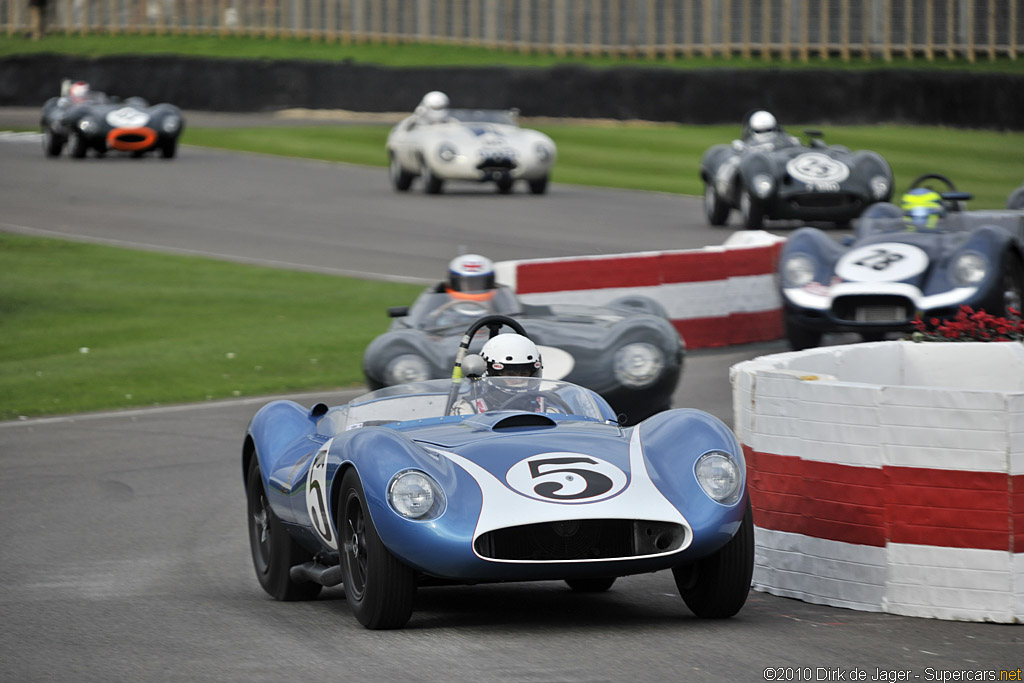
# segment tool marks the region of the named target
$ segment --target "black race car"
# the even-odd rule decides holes
[[[877,153],[870,151],[852,151],[846,146],[825,144],[821,131],[806,129],[807,143],[779,129],[756,133],[745,132],[744,139],[712,146],[703,155],[700,172],[704,185],[704,206],[707,219],[712,226],[725,225],[732,209],[740,212],[744,229],[760,229],[766,219],[793,219],[809,222],[830,222],[844,227],[872,203],[890,200],[893,189],[893,175],[888,163]]]
[[[1016,210],[1024,210],[1024,183],[1008,196],[1006,207],[1007,209]]]
[[[154,150],[163,158],[168,159],[175,157],[179,138],[184,128],[184,119],[179,108],[167,103],[151,105],[141,97],[130,97],[124,100],[91,89],[86,82],[65,82],[60,96],[51,98],[43,105],[41,117],[44,153],[49,157],[59,157],[66,145],[72,158],[84,158],[90,149],[100,156],[111,150],[118,150],[140,156]]]
[[[372,341],[364,352],[363,369],[370,390],[407,382],[450,377],[461,337],[469,324],[483,316],[497,314],[515,317],[540,348],[544,364],[543,377],[576,383],[600,393],[629,424],[635,424],[661,410],[671,407],[672,397],[682,373],[685,344],[659,303],[643,297],[626,297],[605,307],[570,305],[532,305],[521,302],[512,289],[499,285],[486,301],[453,297],[443,282],[424,291],[412,305],[387,309],[393,320],[389,330]],[[475,354],[487,339],[483,336],[474,340],[470,350]]]
[[[817,346],[825,332],[858,332],[867,340],[881,338],[890,333],[912,331],[914,317],[951,319],[965,306],[998,316],[1009,315],[1009,309],[1020,311],[1024,294],[1024,210],[965,210],[965,203],[973,195],[958,191],[948,177],[929,173],[915,180],[903,201],[906,206],[915,198],[923,199],[920,206],[904,208],[887,203],[872,205],[857,223],[855,234],[838,243],[822,230],[807,226],[792,233],[780,253],[778,278],[784,310],[786,335],[793,349]]]

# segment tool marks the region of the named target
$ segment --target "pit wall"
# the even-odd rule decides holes
[[[754,589],[810,602],[860,610],[953,620],[1024,623],[1024,345],[1013,343],[919,343],[896,341],[831,347],[766,356],[737,364],[731,370],[736,431],[746,455],[755,526]]]
[[[602,305],[625,296],[647,296],[663,306],[689,349],[696,349],[779,339],[783,334],[781,302],[775,280],[777,261],[784,239],[762,231],[735,232],[723,245],[691,250],[665,251],[501,262],[496,264],[497,282],[513,287],[524,302],[536,304],[565,303]]]

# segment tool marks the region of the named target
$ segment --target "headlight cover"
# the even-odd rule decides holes
[[[764,174],[756,174],[752,181],[752,191],[758,198],[763,199],[768,198],[774,190],[775,183],[771,176]]]
[[[451,162],[457,155],[457,151],[455,147],[449,143],[443,143],[438,150],[438,157],[445,162]]]
[[[431,477],[420,471],[411,469],[398,472],[390,481],[388,487],[388,502],[395,511],[404,518],[421,521],[427,521],[439,517],[445,509],[446,499],[440,487]]]
[[[89,132],[98,128],[98,124],[97,120],[92,117],[86,116],[81,119],[78,123],[78,128],[83,132]]]
[[[653,383],[659,376],[664,366],[664,355],[661,350],[649,343],[643,342],[634,342],[623,346],[615,352],[613,359],[613,372],[617,381],[630,388],[643,388]]]
[[[175,115],[169,115],[163,120],[162,127],[163,131],[167,133],[173,133],[179,129],[180,125],[180,118]]]
[[[541,143],[537,143],[535,147],[535,154],[538,160],[542,162],[547,162],[551,157],[551,152],[545,144]]]
[[[707,495],[718,503],[728,505],[736,502],[740,497],[742,481],[742,474],[739,465],[732,455],[723,451],[714,450],[703,454],[697,461],[694,468],[697,480]]]
[[[783,287],[803,287],[813,281],[815,269],[814,261],[807,255],[802,253],[798,253],[787,257],[783,265],[782,271],[783,283]]]
[[[953,282],[959,286],[977,286],[985,277],[988,270],[988,258],[977,252],[969,251],[961,254],[955,258],[952,264],[951,275]]]
[[[426,360],[418,354],[406,353],[396,357],[387,364],[384,374],[384,380],[389,385],[423,381],[430,378],[430,371]]]
[[[888,196],[890,189],[890,184],[888,179],[883,176],[873,176],[870,181],[870,188],[874,199],[880,200]]]

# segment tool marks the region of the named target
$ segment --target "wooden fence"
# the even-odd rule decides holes
[[[791,60],[868,58],[887,61],[895,56],[929,59],[940,57],[964,60],[1017,58],[1024,35],[1024,0],[47,0],[49,30],[62,33],[229,35],[299,37],[315,41],[452,44],[564,55],[610,55],[672,59],[700,56],[768,56]],[[28,0],[0,0],[0,29],[10,34],[29,30]]]

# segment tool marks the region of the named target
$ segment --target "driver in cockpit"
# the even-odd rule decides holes
[[[486,371],[482,377],[470,379],[475,383],[465,405],[455,412],[473,412],[482,413],[491,410],[511,409],[535,412],[546,412],[548,407],[544,395],[531,395],[531,389],[536,389],[536,383],[530,378],[541,378],[543,365],[539,349],[533,341],[519,334],[499,334],[485,342],[479,354],[486,364]],[[502,378],[497,381],[489,381],[489,378]]]

